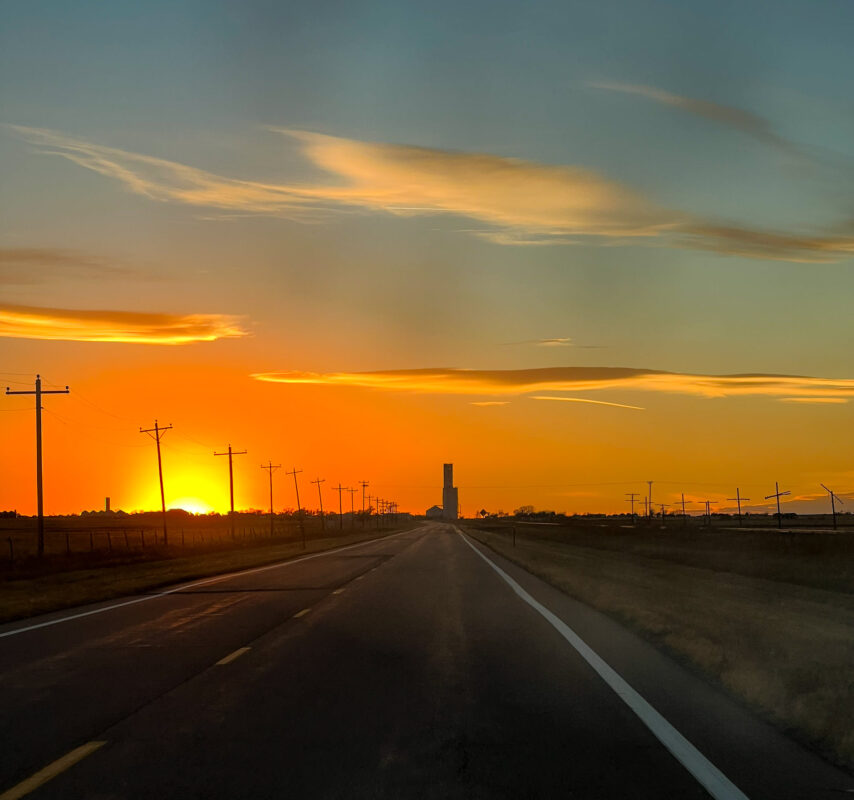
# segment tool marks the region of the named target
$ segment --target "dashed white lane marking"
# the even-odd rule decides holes
[[[302,617],[310,612],[311,608],[306,608],[295,614],[293,618],[298,618]]]
[[[250,647],[246,646],[238,649],[216,662],[216,665],[220,666],[229,664],[251,649]]]
[[[334,595],[338,595],[342,594],[345,590],[342,588],[340,588],[335,590],[331,593]]]
[[[512,578],[476,547],[457,529],[459,535],[513,590],[520,598],[544,617],[599,675],[614,692],[622,699],[652,733],[693,776],[715,800],[748,800],[747,796],[739,789],[670,723],[637,692],[565,623],[528,593]]]
[[[76,748],[43,768],[0,795],[0,800],[18,800],[30,793],[100,748],[107,742],[103,741],[92,741]]]
[[[211,578],[177,586],[157,593],[142,596],[110,605],[30,625],[4,632],[0,632],[0,639],[30,631],[78,619],[159,598],[202,585],[206,585],[273,569],[280,568],[325,556],[333,555],[344,551],[395,538],[408,533],[420,532],[419,529],[405,531],[378,539],[368,540],[332,550],[321,551],[294,559],[263,566],[221,575]]]

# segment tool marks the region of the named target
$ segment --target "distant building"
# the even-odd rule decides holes
[[[444,467],[443,501],[442,518],[445,520],[454,520],[458,519],[458,507],[459,503],[458,494],[458,490],[453,484],[453,464],[447,462]]]
[[[426,516],[428,520],[437,520],[442,519],[443,515],[443,508],[437,505],[435,505],[426,510]]]

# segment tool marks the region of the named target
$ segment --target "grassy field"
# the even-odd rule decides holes
[[[210,545],[203,551],[182,552],[180,547],[156,548],[131,553],[99,551],[39,561],[33,558],[20,568],[6,570],[0,577],[0,622],[29,617],[38,614],[154,589],[176,583],[265,564],[375,538],[413,527],[418,523],[408,523],[392,528],[319,531],[308,531],[305,550],[299,536],[268,538],[260,538],[225,542],[223,546]]]
[[[854,764],[854,534],[829,535],[723,532],[705,533],[694,530],[575,526],[517,526],[514,547],[511,524],[472,525],[465,527],[475,538],[574,597],[621,620],[715,682],[786,731],[851,770]]]

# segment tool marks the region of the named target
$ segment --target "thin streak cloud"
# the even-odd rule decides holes
[[[51,280],[71,278],[119,278],[136,277],[139,273],[126,267],[109,263],[102,259],[76,251],[53,248],[0,248],[0,285],[35,285]]]
[[[854,237],[827,232],[782,233],[694,217],[682,211],[663,208],[638,191],[588,169],[570,165],[551,165],[487,154],[360,141],[292,129],[272,129],[296,141],[306,159],[318,169],[338,179],[339,183],[279,184],[230,178],[175,162],[87,142],[45,129],[5,126],[44,153],[56,155],[120,183],[131,192],[154,200],[217,210],[230,216],[242,214],[280,217],[308,222],[319,220],[333,211],[369,211],[401,216],[450,214],[492,225],[492,230],[474,232],[504,245],[600,243],[621,244],[642,241],[748,257],[799,262],[835,262],[854,254]]]
[[[237,317],[217,314],[199,314],[181,315],[119,311],[107,311],[77,310],[5,305],[0,307],[0,337],[87,342],[114,342],[171,345],[213,341],[218,339],[242,337],[248,335]]]
[[[550,396],[534,395],[530,399],[542,401],[554,401],[580,403],[594,404],[636,410],[646,410],[642,407],[633,405],[583,398],[559,396]]]
[[[709,375],[614,367],[553,367],[518,370],[471,370],[446,368],[356,372],[317,373],[296,371],[257,373],[251,376],[260,381],[296,385],[340,386],[443,394],[520,395],[544,391],[570,391],[635,390],[713,398],[747,396],[780,398],[792,396],[854,398],[854,378],[833,379],[817,377],[763,374]]]

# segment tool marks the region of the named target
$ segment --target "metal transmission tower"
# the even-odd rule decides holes
[[[631,503],[631,517],[633,526],[635,523],[635,505],[636,499],[640,496],[636,493],[625,493],[629,499],[625,501]]]
[[[149,435],[156,443],[158,466],[160,491],[161,497],[162,519],[164,546],[168,545],[167,523],[162,465],[160,442],[165,432],[172,429],[172,424],[161,428],[155,419],[155,426],[151,429],[144,429],[140,428],[140,432]]]
[[[339,530],[343,530],[343,521],[342,498],[342,492],[346,490],[349,491],[349,490],[342,486],[339,480],[339,484],[337,487],[333,487],[333,490],[338,491],[339,495]]]
[[[270,535],[272,539],[274,536],[274,514],[273,491],[273,472],[281,467],[281,465],[272,465],[271,461],[268,461],[268,465],[261,465],[261,469],[267,470],[269,474],[270,513]]]
[[[775,482],[775,493],[764,497],[765,499],[776,498],[778,523],[778,528],[782,529],[782,516],[780,504],[780,497],[790,495],[791,491],[780,492],[778,482]]]
[[[231,531],[231,535],[232,539],[236,539],[235,528],[234,501],[233,484],[233,456],[247,453],[247,451],[233,451],[229,443],[227,452],[218,453],[214,452],[214,456],[228,456],[229,470],[230,509]]]
[[[742,500],[746,501],[751,499],[749,498],[742,498],[740,495],[740,491],[737,486],[736,497],[734,498],[725,498],[729,501],[736,500],[737,504],[738,514],[738,521],[739,527],[742,527],[742,515],[741,504]]]
[[[325,531],[325,523],[322,500],[322,493],[320,484],[325,483],[325,479],[316,478],[318,479],[309,482],[317,485],[318,489],[319,500],[320,508],[320,513],[321,525],[322,531]]]
[[[305,528],[301,508],[298,488],[297,475],[303,472],[303,470],[297,470],[294,466],[294,469],[290,471],[286,471],[286,474],[293,475],[294,479],[296,497],[297,505],[298,519],[300,527],[302,542],[302,549],[306,548]]]
[[[837,494],[823,484],[820,484],[825,491],[830,495],[831,502],[833,525],[835,531],[837,528],[837,514],[835,504],[837,500],[840,504],[844,504]]]
[[[7,387],[6,395],[35,395],[36,427],[36,450],[37,514],[37,537],[38,557],[44,557],[44,528],[42,450],[41,398],[43,394],[70,393],[67,385],[64,390],[42,390],[40,375],[36,375],[34,391],[14,391]]]
[[[354,512],[354,501],[353,497],[358,491],[358,489],[352,488],[345,488],[350,493],[351,501],[351,530],[354,526],[354,519],[355,521]]]
[[[362,527],[365,528],[365,490],[368,485],[369,487],[369,482],[365,481],[360,481],[358,482],[362,489]]]

